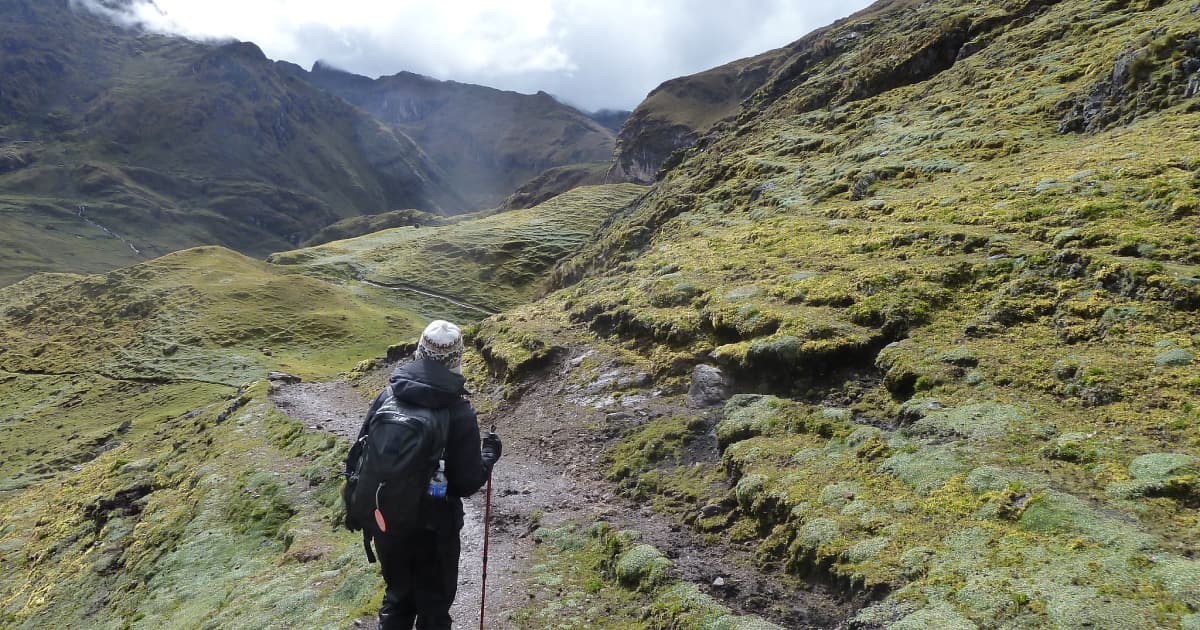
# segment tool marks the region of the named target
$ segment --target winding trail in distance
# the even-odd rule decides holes
[[[137,255],[142,256],[142,251],[131,242],[113,231],[107,227],[92,219],[86,215],[87,208],[86,204],[79,204],[77,210],[77,216],[89,224],[98,228],[110,236],[119,240],[126,245]]]
[[[468,303],[447,295],[419,288],[409,284],[403,283],[383,283],[367,280],[360,275],[356,278],[358,282],[378,288],[394,290],[406,291],[442,300],[463,308],[480,312],[488,316],[497,315],[497,311],[490,310],[473,304]]]

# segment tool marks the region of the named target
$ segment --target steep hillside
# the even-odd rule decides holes
[[[652,191],[557,272],[559,292],[481,325],[476,344],[518,391],[531,366],[562,360],[560,391],[579,397],[576,383],[603,382],[608,364],[649,374],[583,399],[601,414],[582,418],[623,436],[607,455],[610,478],[635,500],[653,504],[703,536],[752,545],[761,571],[807,576],[881,598],[849,621],[850,628],[1200,627],[1200,564],[1194,558],[1200,519],[1197,353],[1200,349],[1199,135],[1200,20],[1191,2],[1089,2],[1032,0],[1003,6],[968,2],[885,2],[808,38],[725,125],[670,163]],[[675,413],[628,417],[627,401],[665,397]],[[700,363],[721,369],[723,384],[703,369],[689,398],[689,376]]]
[[[788,56],[787,49],[779,49],[692,75],[672,79],[655,88],[624,121],[618,133],[612,173],[614,177],[645,184],[652,183],[660,166],[676,151],[690,147],[716,123],[737,113],[743,101],[764,83],[773,66]]]
[[[408,287],[444,295],[491,313],[531,301],[546,282],[556,262],[583,246],[602,224],[645,192],[645,187],[630,184],[579,187],[532,208],[499,212],[445,226],[408,226],[310,248],[273,254],[269,260],[277,265],[297,265],[307,273],[321,276],[354,278],[385,286]]]
[[[408,207],[434,212],[458,212],[466,203],[448,188],[442,170],[427,160],[412,140],[345,102],[288,75],[247,42],[215,46],[121,29],[65,1],[4,0],[0,5],[0,37],[5,54],[0,59],[0,234],[0,282],[8,283],[37,270],[98,271],[200,243],[220,243],[256,256],[290,247],[340,218]]]
[[[527,95],[468,84],[438,80],[406,72],[373,80],[316,63],[310,74],[295,66],[289,66],[293,74],[362,108],[414,139],[431,159],[448,174],[448,184],[462,195],[474,209],[495,207],[517,187],[547,169],[574,164],[609,160],[613,146],[613,132],[576,109],[562,104],[546,93]]]
[[[892,85],[870,85],[872,81],[901,84],[918,81],[944,68],[967,40],[992,27],[983,22],[930,48],[933,42],[916,40],[892,42],[897,59],[880,64],[878,59],[871,59],[874,71],[844,61],[859,58],[855,51],[878,34],[888,34],[892,21],[921,3],[910,0],[884,0],[830,26],[816,30],[787,46],[692,75],[671,79],[658,87],[630,114],[618,133],[612,177],[645,184],[653,182],[659,169],[675,152],[685,150],[738,114],[746,102],[770,102],[800,83],[808,82],[812,98],[828,100],[857,99]],[[831,72],[822,71],[815,78],[813,70],[830,57],[841,57],[844,62]],[[904,25],[924,34],[937,33],[936,25],[915,23]],[[883,54],[885,48],[876,43],[871,55]],[[901,63],[901,56],[912,54]],[[817,88],[817,80],[825,84]]]

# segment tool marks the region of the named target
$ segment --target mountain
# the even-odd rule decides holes
[[[589,114],[591,118],[614,133],[618,133],[625,122],[632,112],[627,110],[602,109]]]
[[[623,122],[617,137],[613,172],[617,177],[645,184],[653,182],[658,168],[676,151],[690,147],[716,123],[737,113],[743,100],[762,86],[774,65],[786,57],[786,51],[781,49],[746,59],[740,60],[696,74],[669,80],[654,89]]]
[[[610,159],[613,132],[546,94],[524,95],[403,73],[373,81],[318,65],[311,73],[285,62],[270,62],[253,43],[208,44],[125,29],[66,0],[3,0],[0,4],[0,44],[5,52],[0,62],[0,244],[0,283],[12,282],[38,270],[101,271],[199,244],[217,243],[258,257],[299,244],[338,221],[410,208],[443,216],[495,206],[528,180],[549,169]]]
[[[619,131],[612,176],[623,180],[647,183],[654,181],[657,171],[675,152],[688,149],[722,123],[738,115],[747,101],[770,101],[802,82],[810,81],[814,65],[855,46],[872,35],[876,17],[912,5],[906,0],[894,0],[877,3],[830,26],[818,29],[789,45],[694,74],[669,80],[654,89],[628,117]],[[913,66],[898,69],[895,75],[883,71],[883,80],[916,81],[946,61],[909,59]],[[815,97],[835,99],[834,91],[849,94],[868,87],[864,85],[836,85],[837,76],[827,75],[821,79],[830,83]],[[947,47],[936,54],[957,54],[956,42],[941,42],[934,45]],[[855,24],[854,28],[841,28],[848,22]],[[851,75],[855,70],[846,66],[843,70]],[[900,46],[902,50],[912,42]]]
[[[1031,0],[1004,3],[885,1],[778,51],[665,84],[626,122],[617,151],[629,174],[658,180],[644,199],[619,215],[556,273],[558,291],[480,325],[478,350],[515,383],[603,402],[606,389],[579,389],[615,365],[644,375],[647,386],[611,389],[638,403],[606,406],[594,422],[622,436],[605,453],[608,477],[630,500],[664,511],[707,541],[750,546],[762,574],[832,584],[847,597],[866,597],[861,610],[828,622],[852,628],[1200,628],[1200,564],[1195,557],[1200,461],[1197,355],[1200,351],[1200,134],[1200,20],[1193,2]],[[664,589],[647,597],[658,628],[702,618],[703,604],[681,605],[679,593]],[[756,608],[771,619],[787,619],[787,597]],[[645,414],[625,425],[606,420],[602,412]],[[549,550],[538,562],[566,562],[575,555]],[[605,368],[573,369],[570,356]]]
[[[447,184],[462,195],[474,209],[495,207],[519,186],[547,169],[581,163],[607,161],[611,156],[614,140],[612,131],[577,110],[563,104],[544,92],[528,95],[450,81],[441,81],[406,72],[373,80],[316,63],[310,73],[291,65],[291,73],[365,110],[397,130],[413,138],[434,163],[447,174]]]
[[[580,186],[602,185],[610,183],[611,162],[598,162],[592,163],[576,164],[549,169],[526,182],[510,194],[498,208],[503,210],[532,207]]]

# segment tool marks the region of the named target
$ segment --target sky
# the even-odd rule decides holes
[[[869,5],[869,0],[547,0],[233,0],[128,0],[128,8],[116,18],[155,30],[200,39],[235,39],[254,42],[271,58],[287,60],[309,68],[317,59],[342,69],[372,77],[410,71],[440,79],[479,84],[526,93],[545,91],[583,110],[632,109],[659,83],[788,44],[813,30]],[[99,0],[77,0],[87,5]]]

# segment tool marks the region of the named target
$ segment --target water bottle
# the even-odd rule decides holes
[[[445,461],[439,458],[438,468],[436,472],[430,480],[428,492],[429,496],[439,499],[445,498],[447,490],[447,480],[444,469],[445,465]]]

